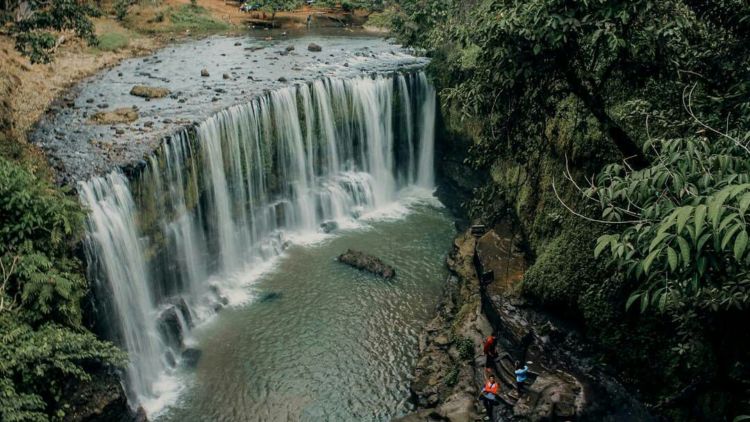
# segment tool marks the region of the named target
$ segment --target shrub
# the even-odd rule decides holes
[[[124,21],[127,15],[128,9],[130,5],[130,0],[117,0],[114,4],[114,10],[117,21]]]
[[[125,356],[113,345],[100,340],[82,327],[80,302],[87,288],[80,264],[71,254],[71,243],[79,239],[83,226],[84,213],[77,201],[46,181],[38,178],[15,164],[0,157],[0,421],[48,420],[50,414],[61,419],[65,412],[57,406],[64,395],[64,384],[69,380],[88,381],[91,375],[84,369],[99,365],[122,365]]]
[[[470,339],[462,337],[457,337],[459,338],[454,339],[454,344],[456,345],[460,358],[464,360],[469,360],[473,359],[475,355],[474,350],[474,344]]]
[[[62,31],[67,30],[74,31],[77,36],[85,40],[91,45],[96,45],[97,41],[94,31],[94,26],[89,17],[98,15],[99,11],[92,6],[72,0],[53,0],[49,2],[31,2],[34,12],[27,18],[15,23],[11,28],[11,32],[14,36],[16,49],[31,59],[32,63],[46,63],[51,61],[53,50],[55,46],[55,38],[50,31]]]

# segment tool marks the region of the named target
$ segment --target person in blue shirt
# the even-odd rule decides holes
[[[528,376],[528,365],[522,365],[520,361],[516,361],[515,363],[516,371],[515,369],[516,381],[516,386],[518,391],[519,397],[522,392],[524,388],[524,384]]]

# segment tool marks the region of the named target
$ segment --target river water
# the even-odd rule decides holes
[[[453,231],[450,218],[434,199],[420,200],[408,197],[362,221],[360,227],[347,229],[309,245],[292,246],[278,261],[275,267],[247,288],[254,297],[245,304],[224,311],[194,331],[194,343],[204,352],[195,371],[184,371],[180,380],[185,386],[178,403],[161,414],[160,421],[352,421],[387,420],[407,410],[409,376],[416,359],[418,335],[433,314],[447,275],[444,259]],[[387,281],[336,262],[333,258],[348,248],[359,249],[376,255],[396,268],[397,278]]]

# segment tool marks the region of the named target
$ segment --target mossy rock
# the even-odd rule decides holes
[[[119,108],[111,111],[104,111],[98,112],[92,115],[89,120],[90,123],[103,125],[110,124],[131,123],[139,119],[139,113],[134,108]]]
[[[158,87],[152,87],[144,85],[136,85],[131,89],[130,94],[136,96],[149,99],[162,98],[170,94],[170,90],[166,88]]]

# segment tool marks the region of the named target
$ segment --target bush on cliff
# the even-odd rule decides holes
[[[71,255],[72,245],[81,234],[84,214],[77,201],[47,182],[36,177],[17,165],[0,157],[0,421],[43,421],[53,418],[62,418],[66,412],[58,404],[64,397],[64,383],[72,379],[86,381],[91,378],[87,370],[104,365],[122,365],[124,355],[112,344],[99,340],[82,326],[81,301],[87,290],[80,263]]]

